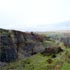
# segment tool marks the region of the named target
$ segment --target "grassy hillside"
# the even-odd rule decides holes
[[[15,42],[19,42],[17,43],[19,44],[15,43],[14,43],[12,47],[11,46],[12,45],[8,45],[10,41],[11,40],[12,42],[12,37],[9,37],[12,35],[9,33],[6,31],[4,31],[0,30],[2,31],[1,34],[0,33],[2,39],[1,38],[1,42],[3,40],[2,44],[3,43],[4,43],[3,45],[7,45],[7,46],[8,47],[4,46],[4,48],[0,46],[1,47],[0,50],[0,54],[1,52],[0,57],[4,56],[3,57],[5,61],[5,54],[6,56],[7,61],[10,58],[10,59],[16,56],[17,55],[13,55],[16,53],[11,51],[13,51],[12,49],[9,49],[13,47],[15,52],[15,50],[17,50],[18,54],[17,52],[18,58],[15,60],[9,60],[11,61],[5,64],[4,60],[3,63],[4,61],[3,66],[1,62],[0,65],[1,63],[0,67],[0,70],[70,70],[70,37],[66,38],[64,37],[68,35],[63,36],[65,35],[63,34],[59,34],[55,35],[53,32],[54,35],[50,34],[51,35],[50,38],[44,34],[43,36],[41,35],[30,33],[25,33],[16,31],[13,33],[17,33],[15,34],[11,34],[13,35],[15,36],[15,37],[13,37],[13,43],[15,39]],[[60,38],[63,37],[62,41],[58,38]],[[24,57],[24,55],[26,55],[29,57]],[[64,44],[65,42],[67,45],[67,46]],[[9,34],[10,34],[10,36],[6,35]],[[16,36],[17,34],[18,37],[16,37]],[[11,55],[13,57],[10,57]],[[3,38],[5,37],[6,39]],[[5,35],[7,36],[4,36]],[[2,61],[2,58],[1,59]]]
[[[70,70],[70,56],[69,58],[70,54],[70,49],[66,49],[63,53],[59,54],[58,53],[56,58],[51,58],[51,56],[44,56],[40,54],[40,53],[28,58],[26,60],[20,59],[22,60],[17,60],[16,62],[10,63],[6,66],[2,67],[1,66],[2,70]],[[51,62],[49,62],[50,59]]]

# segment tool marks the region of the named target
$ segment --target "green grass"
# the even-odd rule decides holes
[[[28,58],[25,60],[19,60],[16,62],[11,63],[7,66],[2,68],[2,70],[21,70],[19,69],[24,70],[22,69],[27,70],[54,70],[56,66],[56,63],[60,61],[56,59],[51,59],[54,61],[50,64],[48,64],[47,60],[52,57],[43,56],[40,54],[38,54],[33,56],[29,58]]]
[[[25,60],[21,59],[22,60],[18,60],[15,62],[10,63],[6,66],[0,68],[3,68],[0,70],[56,70],[58,65],[59,67],[59,69],[57,70],[70,70],[70,59],[66,57],[69,55],[70,55],[70,48],[67,49],[66,47],[66,50],[61,54],[57,54],[57,57],[55,58],[51,58],[51,56],[44,56],[39,53],[39,54],[34,55],[30,57]],[[50,65],[47,60],[49,59],[52,59],[52,63]]]
[[[66,62],[65,62],[61,69],[62,70],[70,70],[70,64]]]

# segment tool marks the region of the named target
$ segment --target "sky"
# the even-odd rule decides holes
[[[24,31],[46,31],[61,30],[70,30],[70,0],[0,0],[0,28],[8,29],[12,29]]]

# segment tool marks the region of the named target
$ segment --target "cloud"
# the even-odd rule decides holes
[[[13,29],[25,31],[41,31],[48,30],[52,30],[58,29],[56,28],[57,27],[58,27],[59,30],[60,29],[62,28],[59,28],[63,26],[62,25],[58,26],[60,25],[55,26],[57,25],[55,24],[59,23],[60,24],[62,22],[70,21],[70,8],[69,10],[70,4],[70,0],[1,0],[0,3],[0,28]],[[68,25],[66,26],[62,29],[67,29],[68,28],[69,30],[69,26]]]

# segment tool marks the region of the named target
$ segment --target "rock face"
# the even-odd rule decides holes
[[[14,48],[10,47],[12,48],[1,47],[1,54],[0,61],[5,62],[9,62],[16,59],[17,58],[17,54]]]
[[[36,34],[32,32],[31,33],[23,32],[12,30],[8,30],[0,29],[0,61],[3,62],[10,62],[17,59],[19,56],[19,54],[24,57],[28,57],[34,54],[35,53],[41,52],[45,49],[44,48],[42,44],[43,39],[44,41],[44,37],[40,35]]]

